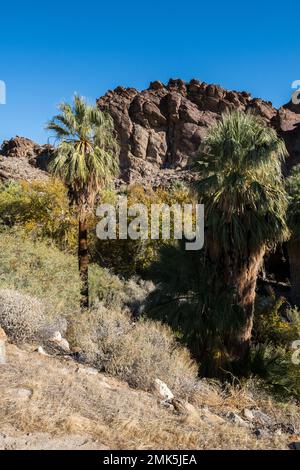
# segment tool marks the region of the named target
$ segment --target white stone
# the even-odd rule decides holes
[[[5,341],[0,339],[0,365],[2,364],[6,364],[6,348]]]
[[[246,408],[243,411],[244,416],[247,420],[252,421],[254,420],[254,416],[251,410],[250,410]]]
[[[96,375],[98,374],[98,370],[94,368],[90,367],[79,367],[77,370],[78,373],[92,375]]]
[[[60,332],[59,331],[55,331],[51,336],[48,341],[59,342],[62,340],[62,336]]]
[[[18,397],[22,398],[27,399],[31,397],[33,392],[32,391],[32,390],[25,388],[19,388],[16,393]]]
[[[259,423],[264,425],[268,425],[272,424],[272,419],[267,415],[260,410],[252,410],[252,414],[253,414],[255,420],[259,422]]]
[[[154,382],[155,387],[157,391],[163,399],[168,400],[170,400],[174,398],[174,395],[168,387],[164,382],[157,378],[156,378]]]
[[[245,421],[237,414],[233,412],[231,412],[227,415],[230,421],[235,424],[242,427],[246,427],[250,425]]]
[[[36,351],[40,354],[45,356],[49,356],[48,355],[45,351],[42,346],[39,346]]]

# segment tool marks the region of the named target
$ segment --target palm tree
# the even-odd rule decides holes
[[[274,130],[266,126],[264,121],[252,114],[237,111],[223,115],[218,123],[210,129],[202,145],[197,165],[201,179],[198,183],[198,188],[201,199],[205,206],[206,220],[206,231],[205,248],[208,259],[216,265],[225,289],[232,293],[231,300],[232,306],[239,307],[239,315],[242,315],[242,326],[230,339],[231,354],[238,359],[244,359],[249,349],[252,329],[256,283],[266,250],[270,249],[287,237],[288,231],[285,219],[287,200],[281,170],[281,163],[287,153],[285,146]]]
[[[291,296],[292,300],[296,305],[300,306],[300,165],[297,165],[292,169],[291,174],[287,180],[287,190],[289,197],[289,202],[287,215],[288,223],[291,233],[291,238],[287,244],[289,261],[291,286]]]
[[[77,209],[79,226],[78,243],[78,250],[79,270],[82,283],[81,294],[81,308],[88,308],[89,304],[88,275],[88,243],[87,239],[88,229],[88,214],[93,209],[96,197],[101,191],[119,172],[118,153],[118,146],[114,134],[113,122],[110,116],[100,111],[97,107],[88,105],[82,97],[75,95],[73,104],[63,103],[59,105],[60,114],[53,117],[48,123],[46,128],[54,132],[59,143],[55,150],[53,158],[49,166],[50,171],[64,182],[68,189],[71,204],[75,205]]]

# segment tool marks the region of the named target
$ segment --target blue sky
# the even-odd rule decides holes
[[[47,141],[47,134],[43,129],[44,124],[56,111],[57,104],[62,100],[70,100],[75,92],[82,94],[92,102],[107,91],[119,85],[135,87],[139,89],[147,88],[150,81],[158,79],[166,83],[170,77],[188,80],[195,78],[231,89],[246,90],[257,96],[271,101],[278,107],[289,100],[291,93],[291,82],[300,78],[300,38],[297,5],[290,3],[253,0],[247,4],[233,1],[152,1],[118,1],[94,2],[89,0],[75,2],[53,0],[46,3],[31,1],[24,2],[12,1],[0,2],[0,79],[5,81],[7,89],[7,105],[0,105],[0,141],[16,135],[23,135],[43,143]]]

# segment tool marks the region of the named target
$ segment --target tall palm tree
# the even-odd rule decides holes
[[[56,176],[60,177],[67,186],[71,203],[77,207],[79,228],[78,241],[78,250],[79,270],[82,283],[81,294],[81,308],[88,308],[89,304],[88,275],[88,243],[87,239],[88,229],[88,214],[93,208],[97,196],[119,171],[118,154],[118,145],[115,138],[113,122],[110,116],[100,111],[97,107],[88,105],[82,97],[75,95],[73,104],[63,103],[59,105],[60,114],[53,117],[48,123],[46,128],[54,132],[59,143],[55,150],[53,158],[49,166],[51,172]]]
[[[285,219],[287,200],[281,170],[282,161],[287,153],[285,146],[274,130],[266,126],[265,122],[252,114],[236,111],[224,115],[218,123],[210,129],[203,143],[197,164],[200,176],[198,188],[201,199],[205,206],[206,220],[206,232],[205,247],[209,260],[217,266],[219,274],[225,288],[232,292],[231,300],[232,306],[238,307],[243,317],[242,326],[234,336],[230,338],[231,352],[236,358],[244,359],[249,349],[253,322],[254,304],[257,278],[265,252],[287,237],[288,231]]]
[[[287,180],[287,190],[289,197],[289,202],[287,215],[288,223],[291,233],[291,237],[287,244],[289,261],[291,286],[291,294],[292,300],[296,305],[300,306],[300,165],[296,165],[292,170],[291,174]]]

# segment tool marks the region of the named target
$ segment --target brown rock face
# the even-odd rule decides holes
[[[243,92],[229,91],[215,85],[211,85],[193,79],[188,83],[178,79],[171,79],[166,86],[159,81],[151,82],[149,89],[140,92],[132,88],[117,87],[114,91],[108,91],[105,96],[98,99],[97,103],[100,109],[109,111],[113,118],[121,146],[120,159],[124,179],[128,182],[137,182],[154,186],[166,183],[175,179],[189,179],[194,178],[187,169],[188,162],[194,158],[201,142],[206,134],[209,127],[215,123],[225,111],[236,109],[250,110],[265,119],[268,124],[274,127],[285,140],[291,156],[288,166],[300,162],[300,115],[288,109],[282,108],[276,110],[271,103],[257,98],[253,99],[249,93]]]
[[[193,160],[207,131],[220,117],[225,111],[237,109],[250,110],[263,118],[268,124],[276,129],[278,133],[285,141],[290,157],[287,161],[285,170],[286,174],[294,164],[300,163],[300,106],[289,103],[278,110],[273,107],[271,103],[253,97],[247,92],[229,91],[216,85],[212,85],[196,80],[186,83],[179,79],[171,79],[166,86],[159,81],[151,82],[149,88],[140,92],[133,88],[118,87],[113,91],[109,91],[97,101],[99,108],[107,111],[112,115],[120,144],[120,158],[122,173],[122,181],[129,183],[135,182],[148,186],[156,187],[160,185],[169,186],[171,182],[178,180],[190,181],[195,177],[188,167],[188,162]],[[24,179],[30,181],[47,177],[45,171],[53,148],[48,145],[39,145],[28,139],[18,136],[3,143],[0,152],[0,178]]]
[[[0,151],[0,179],[22,179],[30,182],[36,180],[42,180],[48,178],[46,171],[48,161],[52,151],[52,147],[48,145],[40,145],[27,138],[17,136],[14,138],[3,142]]]

